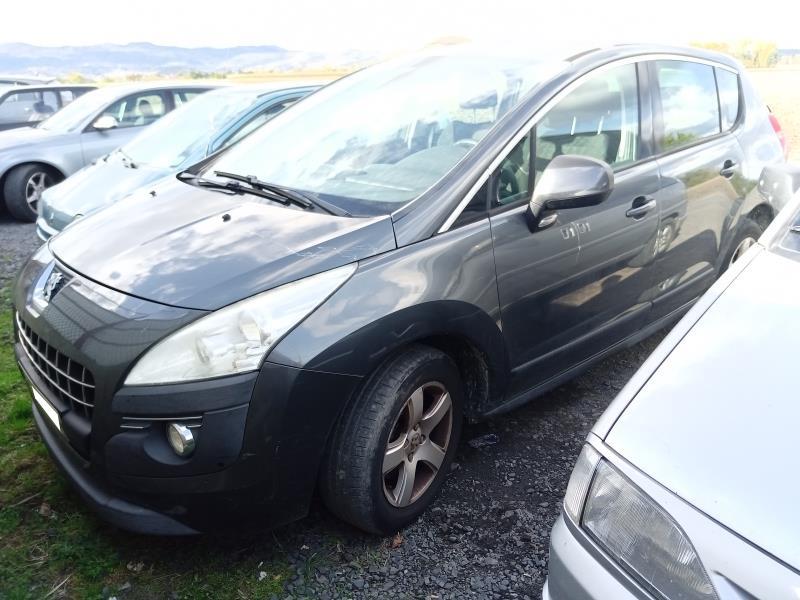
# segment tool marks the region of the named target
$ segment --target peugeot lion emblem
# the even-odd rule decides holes
[[[61,272],[53,271],[48,278],[43,289],[42,295],[44,300],[49,303],[54,295],[56,294],[65,276]]]

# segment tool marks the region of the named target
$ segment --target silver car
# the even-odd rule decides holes
[[[605,412],[590,433],[570,479],[562,513],[552,530],[549,575],[543,594],[544,600],[629,599],[797,599],[800,592],[800,539],[797,431],[800,420],[800,404],[794,394],[794,371],[800,326],[800,199],[796,196],[755,244],[735,262],[671,332]]]
[[[304,96],[318,88],[319,84],[270,84],[235,86],[212,91],[186,106],[175,111],[116,150],[44,192],[40,200],[37,233],[44,240],[57,233],[76,218],[113,203],[140,187],[183,170],[211,154],[237,141]]]
[[[37,214],[37,205],[43,190],[128,141],[144,127],[213,86],[187,83],[167,84],[161,82],[150,84],[130,84],[109,86],[85,94],[33,128],[14,129],[0,132],[0,196],[11,215],[20,220],[35,221]]]

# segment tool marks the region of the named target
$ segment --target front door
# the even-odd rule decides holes
[[[494,177],[497,208],[491,219],[503,329],[513,370],[512,394],[524,392],[573,367],[638,330],[650,316],[654,250],[659,218],[658,203],[660,184],[656,162],[643,160],[647,154],[641,144],[637,66],[631,64],[605,69],[587,77],[541,118],[536,126],[503,161]],[[546,229],[531,232],[525,219],[525,206],[531,188],[552,159],[561,154],[576,154],[604,160],[615,170],[615,189],[606,201],[595,207],[564,210],[545,216],[557,221]]]
[[[117,123],[116,128],[104,130],[96,130],[90,123],[81,136],[81,143],[85,165],[125,144],[142,131],[144,127],[156,121],[168,111],[168,106],[164,93],[160,91],[144,91],[126,97],[111,104],[98,117],[108,115],[114,117]]]

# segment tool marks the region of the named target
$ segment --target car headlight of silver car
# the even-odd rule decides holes
[[[192,323],[172,334],[151,348],[139,359],[124,381],[128,385],[139,385],[184,382],[253,371],[259,368],[263,359],[279,339],[311,313],[342,285],[356,271],[356,264],[350,264],[281,286],[218,310]]]
[[[670,515],[598,454],[591,446],[586,445],[579,458],[569,483],[565,500],[565,512],[629,573],[657,598],[695,600],[715,600],[718,596],[691,542]]]

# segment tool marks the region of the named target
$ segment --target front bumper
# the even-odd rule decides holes
[[[88,281],[59,264],[65,282],[45,305],[34,306],[31,295],[43,276],[33,260],[22,272],[14,292],[17,314],[15,352],[22,374],[46,402],[47,412],[35,405],[36,424],[56,463],[86,500],[102,517],[127,530],[159,534],[182,534],[228,528],[248,522],[272,527],[305,516],[316,484],[317,472],[330,432],[344,404],[360,381],[358,377],[318,372],[265,362],[260,371],[195,382],[149,386],[124,386],[125,375],[137,357],[159,339],[205,313],[168,307],[127,296]],[[183,420],[197,427],[196,449],[189,458],[181,458],[171,450],[166,437],[166,423]],[[91,399],[82,395],[76,387],[84,371],[90,374]],[[56,415],[57,428],[45,414]],[[91,400],[88,408],[76,402]]]
[[[42,216],[38,216],[36,223],[36,231],[37,235],[41,240],[46,242],[49,238],[60,232],[56,229],[50,226]]]
[[[584,545],[575,535],[565,521],[562,513],[557,520],[551,533],[548,575],[543,591],[543,600],[606,600],[612,598],[616,600],[650,600],[652,597],[643,591],[617,568],[609,569],[605,564],[606,558],[589,546]]]

